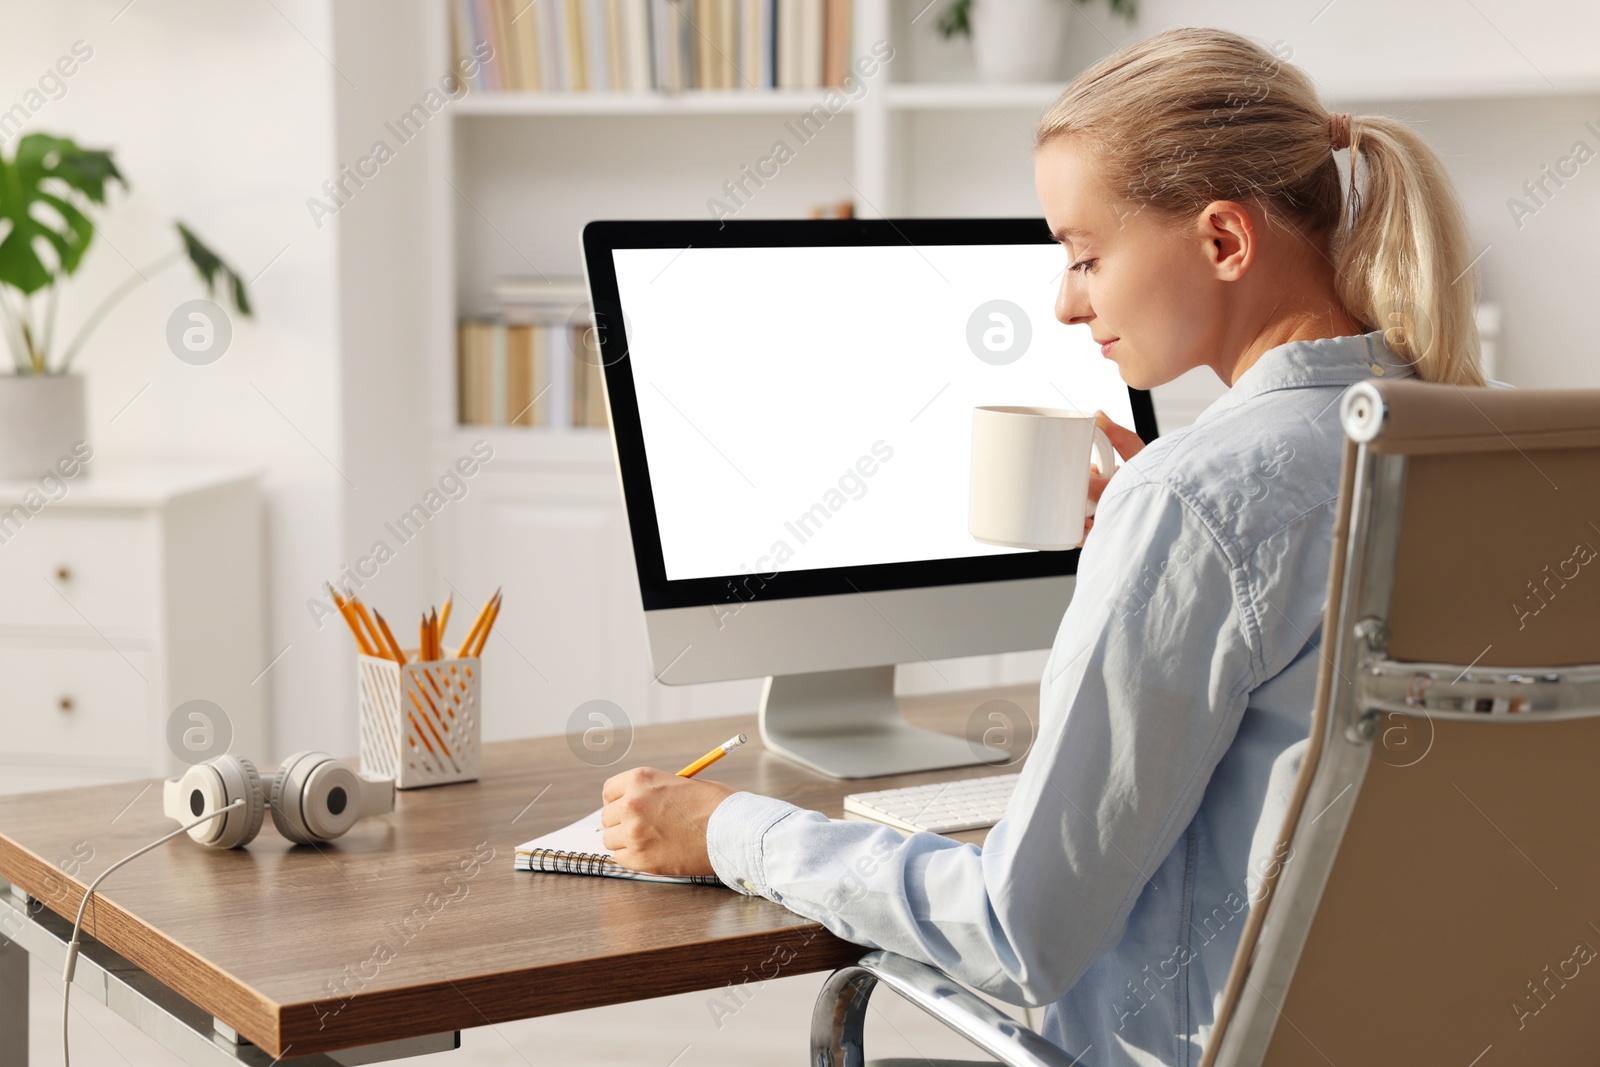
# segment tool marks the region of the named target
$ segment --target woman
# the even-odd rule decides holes
[[[1272,850],[1307,738],[1320,652],[1342,440],[1336,404],[1346,386],[1377,375],[1481,386],[1466,227],[1442,162],[1406,124],[1387,118],[1328,114],[1304,74],[1246,38],[1213,29],[1179,29],[1159,34],[1112,55],[1077,77],[1042,117],[1035,144],[1036,192],[1068,259],[1055,310],[1062,322],[1086,325],[1129,385],[1149,389],[1205,365],[1231,388],[1195,422],[1145,447],[1131,431],[1101,421],[1128,462],[1109,480],[1090,484],[1099,508],[1041,684],[1040,730],[1008,810],[981,849],[934,835],[829,819],[781,801],[646,767],[612,777],[604,787],[605,842],[627,866],[673,873],[715,873],[732,888],[774,899],[847,939],[925,961],[1010,1003],[1047,1004],[1043,1035],[1089,1064],[1184,1064],[1200,1057],[1248,909],[1266,875],[1294,858]],[[1344,194],[1335,153],[1348,148],[1366,187]]]

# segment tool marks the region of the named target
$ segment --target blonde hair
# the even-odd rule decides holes
[[[1474,311],[1476,281],[1463,211],[1442,160],[1408,124],[1388,117],[1359,115],[1349,118],[1349,194],[1346,198],[1330,138],[1330,116],[1307,76],[1282,57],[1235,33],[1209,28],[1180,28],[1159,33],[1118,51],[1078,75],[1042,115],[1034,142],[1036,149],[1061,136],[1078,135],[1097,156],[1103,178],[1117,194],[1164,217],[1187,219],[1213,200],[1258,200],[1269,216],[1276,210],[1332,262],[1337,295],[1347,312],[1369,330],[1382,329],[1395,352],[1410,361],[1422,380],[1460,385],[1484,385]],[[1365,178],[1364,192],[1357,185],[1358,163]]]

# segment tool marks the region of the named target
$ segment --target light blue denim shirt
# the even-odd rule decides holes
[[[1274,854],[1275,840],[1307,741],[1321,645],[1342,443],[1338,401],[1346,386],[1375,376],[1400,377],[1413,370],[1374,333],[1291,343],[1269,350],[1191,425],[1157,439],[1121,468],[1104,493],[1080,559],[1076,586],[1040,681],[1040,728],[1007,811],[981,848],[927,832],[907,834],[868,822],[835,820],[777,799],[741,792],[724,799],[708,823],[709,852],[718,877],[732,888],[772,899],[848,940],[926,961],[968,985],[1012,1003],[1047,1004],[1042,1034],[1089,1065],[1186,1065],[1199,1061],[1245,919],[1265,875],[1294,857]]]

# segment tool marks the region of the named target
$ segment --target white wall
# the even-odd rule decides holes
[[[1571,388],[1600,386],[1600,362],[1595,359],[1590,316],[1600,254],[1594,239],[1600,234],[1600,162],[1590,161],[1560,188],[1548,182],[1549,195],[1534,215],[1515,218],[1507,202],[1514,197],[1531,205],[1522,183],[1542,178],[1541,165],[1554,165],[1581,139],[1600,154],[1600,136],[1584,128],[1589,120],[1600,130],[1600,94],[1521,100],[1415,102],[1375,102],[1362,105],[1360,111],[1388,113],[1416,123],[1449,164],[1469,220],[1476,251],[1487,249],[1479,263],[1482,296],[1502,309],[1503,321],[1497,376],[1520,387]]]
[[[1568,0],[1342,0],[1227,0],[1200,4],[1189,0],[1139,0],[1140,18],[1134,29],[1111,17],[1104,2],[1094,0],[1081,13],[1117,45],[1172,26],[1211,25],[1291,46],[1294,60],[1329,93],[1350,85],[1360,86],[1364,95],[1376,95],[1374,87],[1422,79],[1453,82],[1469,80],[1488,86],[1505,81],[1549,81],[1559,87],[1576,80],[1592,80],[1596,69],[1594,43],[1600,33],[1600,7]],[[1100,37],[1091,27],[1079,35],[1085,42]]]
[[[1328,93],[1356,84],[1369,98],[1384,94],[1383,86],[1424,80],[1477,83],[1486,87],[1515,82],[1570,88],[1576,83],[1594,81],[1596,70],[1594,43],[1600,35],[1600,6],[1560,0],[1334,0],[1138,0],[1139,16],[1133,24],[1111,14],[1107,0],[1074,1],[1061,68],[1063,79],[1123,45],[1171,27],[1212,25],[1271,42],[1281,41],[1293,48],[1293,59]],[[935,27],[946,4],[924,0],[893,0],[896,51],[909,42],[911,53],[900,52],[891,71],[895,80],[971,80],[975,73],[967,39],[942,40]]]
[[[332,641],[317,640],[302,601],[336,563],[340,523],[339,351],[335,228],[314,231],[303,202],[331,170],[333,125],[328,8],[321,0],[275,0],[275,5],[181,0],[77,0],[39,4],[6,3],[5,33],[0,35],[0,109],[11,107],[79,39],[93,50],[60,96],[41,107],[25,129],[69,135],[85,146],[112,148],[131,189],[112,192],[102,234],[61,302],[61,328],[73,327],[100,296],[178,244],[170,220],[181,217],[252,283],[255,320],[234,322],[232,346],[217,363],[197,367],[179,361],[165,345],[166,320],[179,303],[205,294],[186,262],[154,277],[119,306],[103,324],[78,361],[89,382],[91,440],[105,467],[142,460],[231,461],[260,468],[267,501],[270,645],[248,669],[252,677],[286,646],[284,657],[259,680],[277,711],[274,752],[251,755],[273,762],[291,747],[337,743],[319,721],[330,686],[340,684]],[[217,605],[216,625],[228,625],[228,605]]]
[[[424,69],[416,3],[346,0],[333,6],[333,59],[342,75],[334,81],[335,161],[327,178],[343,181],[349,200],[337,213],[339,248],[340,344],[344,407],[340,433],[351,484],[345,484],[341,561],[367,583],[358,589],[364,601],[386,615],[403,647],[415,646],[417,616],[425,603],[442,605],[447,589],[426,590],[429,556],[438,534],[431,526],[404,542],[390,528],[407,509],[420,501],[442,472],[428,469],[429,438],[422,392],[426,360],[450,356],[427,345],[423,317],[429,302],[448,301],[448,294],[428,291],[423,269],[425,175],[432,141],[443,135],[444,119],[432,116],[417,135],[402,143],[394,124],[438,82],[444,64]],[[335,618],[323,626],[320,639],[337,647],[342,671],[353,672],[350,635]],[[357,750],[356,710],[352,699],[334,709],[347,751]],[[394,557],[378,565],[380,542]]]

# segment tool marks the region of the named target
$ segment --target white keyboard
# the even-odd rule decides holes
[[[846,795],[844,799],[844,811],[913,832],[923,830],[940,833],[991,827],[1000,820],[1019,777],[1018,772]]]

